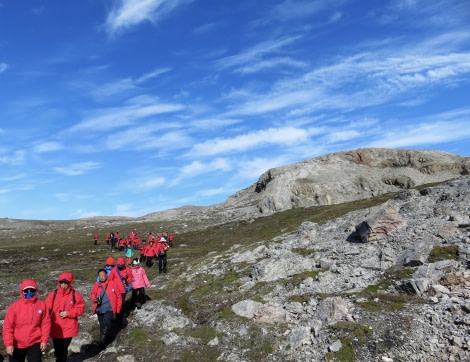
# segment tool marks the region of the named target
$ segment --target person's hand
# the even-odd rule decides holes
[[[13,355],[14,348],[13,346],[9,346],[7,347],[6,348],[6,353],[11,356]]]
[[[63,318],[67,318],[68,316],[68,312],[66,311],[61,311],[59,314],[60,317]]]
[[[40,347],[41,352],[44,352],[46,349],[46,343],[42,343],[41,342]]]

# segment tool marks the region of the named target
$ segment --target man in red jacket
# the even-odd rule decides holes
[[[167,271],[167,252],[169,248],[169,246],[164,237],[161,237],[156,245],[155,252],[158,258],[159,268],[159,273],[163,272],[166,273]]]
[[[42,359],[42,352],[44,352],[49,338],[51,324],[49,314],[47,314],[45,302],[37,298],[37,291],[38,287],[35,280],[24,280],[20,285],[20,299],[16,301],[9,307],[5,316],[3,327],[3,340],[7,353],[10,357],[10,361],[19,361],[24,362],[27,356],[29,362],[40,362]]]
[[[81,294],[72,288],[74,278],[72,272],[62,272],[58,279],[58,288],[50,293],[46,299],[47,314],[51,316],[51,331],[50,336],[53,340],[54,354],[56,358],[56,362],[65,362],[68,354],[68,348],[73,337],[78,335],[78,317],[84,313],[85,307],[85,302]]]
[[[94,285],[90,295],[93,306],[92,314],[97,314],[100,327],[100,338],[99,345],[105,348],[107,341],[108,335],[110,331],[110,327],[111,321],[116,319],[116,315],[121,311],[122,305],[122,297],[116,285],[116,280],[108,278],[107,272],[103,269],[99,269],[98,273],[99,279]]]

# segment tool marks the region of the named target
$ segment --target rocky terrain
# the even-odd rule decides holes
[[[127,328],[116,330],[116,339],[103,351],[96,347],[97,320],[89,312],[82,316],[80,335],[72,340],[71,361],[223,360],[230,361],[462,361],[470,359],[470,199],[469,159],[439,152],[366,149],[329,155],[284,168],[267,171],[254,186],[238,192],[224,204],[158,213],[134,220],[107,218],[62,222],[30,221],[20,234],[20,221],[2,219],[0,235],[3,249],[0,307],[2,319],[8,304],[16,298],[19,278],[42,273],[36,277],[47,291],[54,287],[54,278],[65,268],[75,270],[77,290],[88,296],[96,269],[110,252],[105,246],[93,249],[88,239],[96,229],[107,230],[116,226],[147,231],[150,227],[177,230],[177,243],[170,254],[170,271],[166,276],[147,270],[153,286],[148,291],[149,299],[142,309],[130,311]],[[32,234],[41,236],[40,248],[29,242]],[[64,240],[74,240],[72,249]],[[226,205],[218,220],[215,215]],[[231,215],[244,216],[229,221]],[[345,177],[332,177],[340,171]],[[9,247],[13,238],[16,249]],[[417,187],[432,182],[440,184]],[[50,350],[45,357],[52,361]],[[174,215],[168,220],[162,215]],[[275,205],[265,209],[261,205]],[[24,270],[17,271],[18,263]]]

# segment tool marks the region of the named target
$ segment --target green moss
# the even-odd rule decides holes
[[[294,248],[293,247],[292,252],[300,255],[304,257],[311,257],[315,255],[316,251],[311,249],[305,248]]]
[[[147,332],[140,328],[135,327],[128,334],[128,338],[129,344],[137,348],[137,349],[142,348],[144,347],[147,342],[148,336]]]
[[[288,298],[287,302],[295,302],[304,303],[309,301],[311,297],[312,296],[306,295],[292,295]]]
[[[417,298],[403,294],[397,294],[399,295],[391,294],[377,294],[373,299],[362,302],[358,302],[358,304],[367,310],[372,312],[389,311],[395,311],[401,309],[408,303],[413,301],[417,301]]]
[[[343,362],[351,362],[356,361],[356,353],[351,340],[350,338],[341,338],[342,347],[341,348],[338,352],[328,352],[325,356],[325,357],[327,361]]]
[[[204,344],[206,344],[210,341],[217,337],[217,333],[215,329],[210,327],[204,326],[200,326],[191,330],[189,334],[192,337],[197,338],[202,340]]]
[[[439,261],[445,260],[449,259],[458,260],[459,254],[459,247],[456,245],[450,245],[448,246],[435,246],[431,251],[429,255],[429,261],[432,263]]]

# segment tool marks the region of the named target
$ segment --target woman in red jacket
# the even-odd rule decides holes
[[[20,299],[16,301],[9,307],[5,316],[3,327],[3,339],[7,354],[10,356],[10,361],[19,361],[24,362],[27,356],[29,362],[40,362],[42,358],[42,354],[45,350],[47,342],[49,338],[51,324],[49,314],[47,314],[45,302],[37,298],[37,291],[38,287],[36,281],[31,280],[24,280],[20,285]]]
[[[85,307],[85,302],[81,294],[72,288],[74,278],[72,272],[62,272],[58,279],[58,288],[50,293],[46,299],[46,304],[47,312],[51,317],[51,331],[50,336],[53,340],[54,354],[56,358],[56,362],[65,362],[68,354],[68,348],[73,337],[78,335],[78,317],[84,313]]]
[[[162,237],[158,242],[155,249],[155,254],[156,254],[158,258],[159,268],[159,273],[163,272],[166,273],[167,271],[167,252],[169,248],[169,246],[164,237]]]
[[[100,326],[100,338],[99,345],[105,348],[108,335],[110,331],[109,329],[111,322],[121,310],[122,306],[122,297],[117,286],[117,280],[108,278],[108,275],[105,269],[99,269],[98,273],[99,279],[93,286],[90,297],[93,304],[93,309],[92,314],[97,313]]]

